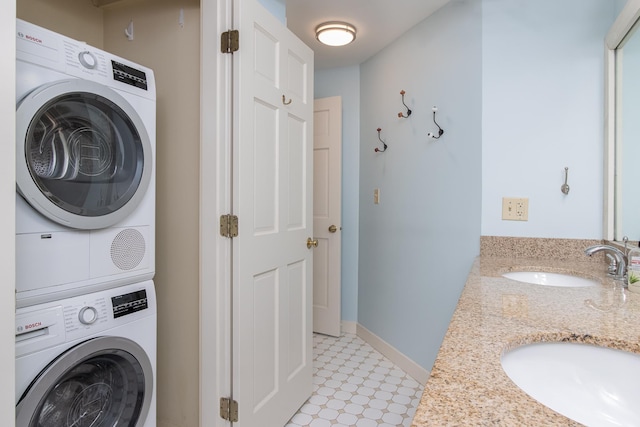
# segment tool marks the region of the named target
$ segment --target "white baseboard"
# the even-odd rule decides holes
[[[358,323],[352,322],[348,322],[354,324],[356,328],[356,335],[362,339],[400,368],[419,383],[424,385],[429,378],[430,372],[419,365],[379,337]],[[344,329],[347,322],[343,322],[343,331],[348,332]]]

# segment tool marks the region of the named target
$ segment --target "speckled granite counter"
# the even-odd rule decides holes
[[[534,400],[512,383],[501,368],[500,357],[504,350],[520,344],[541,341],[581,341],[640,353],[640,294],[631,293],[605,276],[605,263],[591,261],[581,253],[586,246],[580,242],[574,259],[558,259],[485,256],[485,250],[474,263],[432,370],[411,426],[539,426],[548,425],[579,426],[580,424],[566,418]],[[599,280],[600,286],[584,288],[562,288],[525,284],[501,277],[508,270],[522,270],[567,273]]]

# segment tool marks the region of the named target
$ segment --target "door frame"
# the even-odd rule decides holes
[[[231,255],[232,240],[219,235],[219,217],[231,212],[231,178],[230,161],[231,136],[229,94],[232,89],[231,78],[231,55],[220,53],[220,34],[232,28],[232,0],[201,0],[201,44],[200,153],[200,279],[200,360],[199,364],[200,378],[200,425],[215,427],[230,426],[229,422],[220,417],[217,409],[221,397],[231,395],[231,327],[230,316],[231,298],[230,291],[231,275],[229,259]]]

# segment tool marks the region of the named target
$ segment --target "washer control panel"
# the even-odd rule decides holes
[[[95,299],[80,301],[75,304],[68,304],[63,307],[65,328],[67,333],[81,333],[89,328],[95,329],[101,325],[105,325],[109,320],[109,302],[108,298],[103,297],[99,297]]]
[[[115,296],[111,298],[113,310],[113,317],[117,318],[131,314],[148,308],[148,303],[146,289],[142,289],[137,291]]]
[[[156,302],[153,281],[146,281],[136,284],[128,285],[88,294],[75,296],[38,305],[17,308],[15,319],[15,348],[17,357],[66,342],[93,336],[118,327],[126,327],[141,319],[156,315]]]

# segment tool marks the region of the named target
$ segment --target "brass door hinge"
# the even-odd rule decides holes
[[[239,50],[239,30],[229,30],[221,34],[221,53],[231,53],[235,52]]]
[[[221,418],[231,422],[238,422],[238,402],[229,398],[220,398],[220,414]]]
[[[220,235],[224,237],[232,238],[238,236],[238,217],[235,215],[227,214],[220,217]]]

